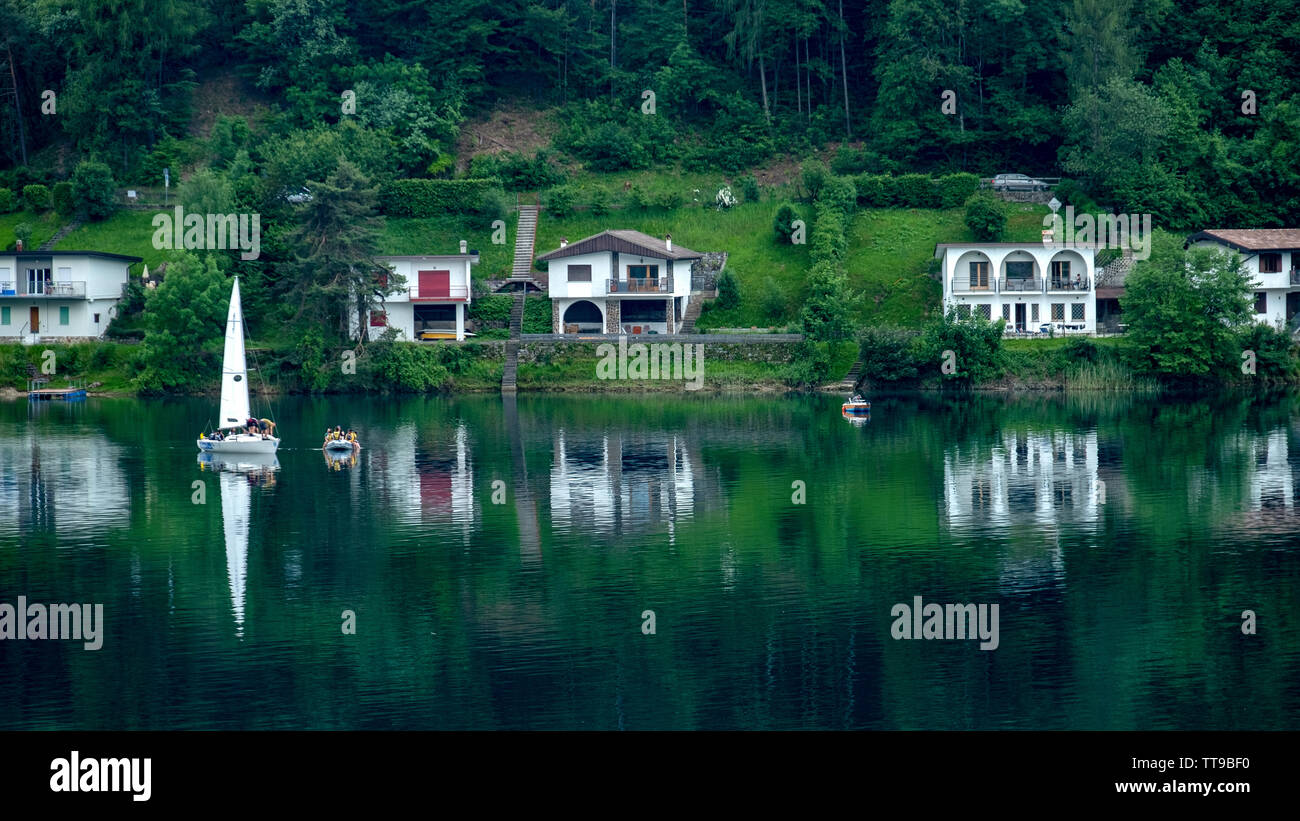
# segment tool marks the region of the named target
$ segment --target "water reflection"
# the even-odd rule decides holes
[[[198,460],[202,470],[215,472],[219,480],[227,570],[236,637],[243,639],[244,630],[249,541],[251,525],[252,492],[254,488],[272,488],[276,485],[279,462],[274,455],[263,457],[256,454],[232,454],[223,459],[211,453],[199,453]]]
[[[127,482],[120,465],[125,451],[101,435],[61,432],[49,433],[28,427],[0,434],[0,508],[12,517],[19,533],[47,532],[60,537],[97,535],[105,527],[125,527],[130,523],[131,501]]]
[[[550,500],[553,527],[559,532],[596,530],[609,535],[648,530],[651,525],[666,524],[671,543],[675,538],[675,528],[679,522],[694,516],[697,461],[685,435],[656,432],[637,433],[614,431],[592,434],[561,429],[554,433],[554,449],[550,478]]]

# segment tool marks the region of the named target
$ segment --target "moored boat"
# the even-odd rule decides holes
[[[211,434],[202,434],[196,443],[201,452],[216,454],[275,454],[281,439],[273,435],[274,424],[269,420],[259,420],[251,417],[242,314],[238,277],[233,282],[226,326],[225,346],[223,356],[219,424]]]
[[[842,413],[847,414],[869,414],[871,410],[871,403],[865,400],[859,395],[855,395],[850,399],[842,404]]]

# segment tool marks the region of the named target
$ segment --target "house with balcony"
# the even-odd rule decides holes
[[[1190,236],[1184,247],[1211,248],[1234,251],[1240,254],[1247,271],[1254,281],[1254,313],[1257,321],[1279,327],[1290,326],[1300,310],[1300,229],[1217,229],[1203,230]]]
[[[0,254],[0,339],[34,344],[43,340],[73,339],[80,340],[101,338],[115,315],[129,277],[129,266],[143,261],[138,257],[91,251],[12,251]]]
[[[1096,333],[1096,296],[1095,247],[1091,245],[1035,242],[971,242],[967,243],[939,243],[934,256],[941,261],[944,311],[955,310],[959,317],[980,316],[991,321],[1004,318],[1008,331],[1034,333],[1048,327],[1058,333]]]
[[[466,315],[472,299],[471,278],[472,267],[480,262],[478,251],[466,250],[466,242],[462,240],[460,253],[448,255],[383,256],[378,259],[389,271],[379,274],[380,284],[387,286],[388,278],[394,274],[400,275],[406,283],[400,292],[385,296],[381,307],[374,307],[366,312],[368,338],[376,339],[390,327],[397,329],[399,338],[409,341],[437,339],[464,340]],[[356,312],[351,312],[350,322],[355,335]]]
[[[568,334],[589,333],[628,334],[675,334],[690,301],[691,267],[703,254],[673,244],[670,234],[661,239],[634,230],[608,230],[573,243],[562,240],[560,247],[538,257],[547,262],[554,333]]]

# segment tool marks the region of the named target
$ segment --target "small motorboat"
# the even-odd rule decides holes
[[[850,399],[842,404],[842,413],[846,415],[869,415],[871,411],[871,403],[865,400],[859,395],[855,395]]]
[[[324,443],[323,449],[328,452],[350,453],[355,449],[360,449],[360,443],[346,440],[331,440]]]

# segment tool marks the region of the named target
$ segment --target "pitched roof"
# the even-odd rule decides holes
[[[704,255],[675,244],[670,251],[664,239],[651,236],[641,232],[632,230],[607,230],[598,234],[572,243],[539,256],[538,260],[547,260],[583,254],[603,252],[614,252],[635,254],[673,260],[699,259]]]
[[[1226,245],[1239,251],[1253,252],[1279,250],[1300,250],[1300,228],[1288,228],[1286,229],[1210,229],[1201,231],[1187,238],[1188,243],[1204,240],[1214,241]]]
[[[32,257],[72,257],[85,256],[112,259],[136,263],[144,261],[141,257],[98,251],[54,250],[25,249],[21,251],[16,250],[0,252],[0,255],[9,256]]]

